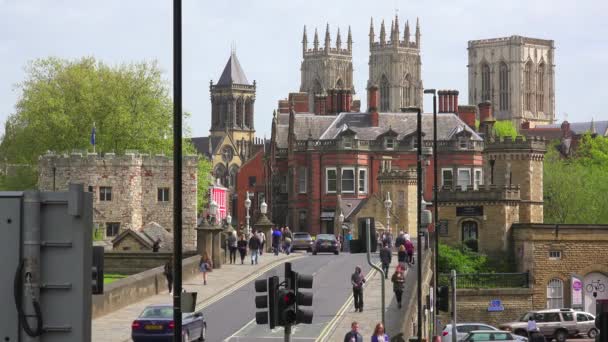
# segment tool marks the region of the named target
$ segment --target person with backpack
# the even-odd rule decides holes
[[[272,234],[272,245],[275,256],[278,256],[281,242],[281,232],[278,227],[275,227]]]
[[[236,263],[237,240],[237,238],[236,231],[232,231],[227,240],[227,242],[230,254],[230,264],[232,264]]]
[[[390,245],[384,244],[379,254],[382,266],[382,269],[385,275],[385,279],[389,278],[388,277],[388,272],[392,257],[392,252],[389,246]]]
[[[404,245],[402,245],[399,247],[398,254],[398,267],[400,267],[404,269],[406,268],[407,259],[407,255],[406,250]]]
[[[241,262],[241,264],[244,264],[244,260],[246,256],[247,252],[247,247],[248,243],[246,239],[245,234],[241,234],[241,238],[240,239],[237,243],[237,248],[240,254]]]
[[[203,284],[207,286],[207,273],[212,271],[212,262],[207,252],[205,251],[199,262],[199,270],[202,274],[203,280]]]
[[[249,240],[249,247],[251,254],[251,265],[258,264],[258,255],[260,247],[260,241],[257,235],[256,234],[252,234],[250,239]]]

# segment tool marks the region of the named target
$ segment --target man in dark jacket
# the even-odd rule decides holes
[[[388,277],[388,273],[390,262],[391,264],[392,254],[391,249],[390,249],[388,244],[384,244],[383,248],[380,251],[380,259],[382,264],[382,268],[384,272],[385,276],[385,279],[389,278]]]
[[[351,283],[353,287],[353,293],[354,299],[355,311],[363,312],[363,284],[366,282],[365,277],[360,266],[356,266],[355,271],[351,277]]]
[[[251,254],[251,265],[258,264],[258,257],[260,246],[261,244],[257,235],[256,234],[252,234],[248,244]]]
[[[362,335],[357,331],[359,330],[359,326],[358,322],[354,321],[351,325],[351,331],[350,331],[346,334],[344,338],[344,342],[363,342],[363,339]]]
[[[395,242],[395,246],[398,251],[401,245],[405,245],[406,240],[404,234],[402,230],[396,239]]]

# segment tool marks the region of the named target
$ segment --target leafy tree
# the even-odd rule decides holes
[[[469,249],[465,247],[452,247],[448,245],[440,243],[439,246],[439,259],[438,261],[439,273],[450,273],[453,268],[458,273],[481,273],[489,271],[488,260],[486,256],[482,254],[473,252]]]

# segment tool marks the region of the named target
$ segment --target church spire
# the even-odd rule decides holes
[[[352,37],[350,24],[348,30],[347,44],[347,48],[349,52],[352,52]]]
[[[370,20],[370,27],[369,36],[370,48],[373,46],[375,37],[373,22],[373,16]]]
[[[340,32],[340,29],[338,28],[336,40],[336,47],[339,51],[341,48],[341,44],[342,44]]]
[[[315,51],[318,51],[319,43],[318,32],[316,27],[315,30],[313,45]]]
[[[410,33],[409,20],[407,20],[405,26],[404,37],[404,41],[405,41],[407,46],[409,46],[410,38]]]
[[[394,39],[395,30],[394,27],[394,20],[391,21],[390,39],[391,43]]]
[[[381,24],[380,37],[380,45],[383,46],[385,45],[386,39],[386,34],[385,30],[384,19]]]
[[[330,50],[330,38],[329,25],[327,22],[325,37],[325,43],[324,47],[326,52],[329,52]]]
[[[307,44],[308,42],[307,37],[306,26],[304,26],[303,34],[302,45],[303,51],[303,55],[307,50]]]
[[[416,34],[415,32],[416,38],[416,48],[419,49],[420,49],[420,35],[421,37],[420,31],[419,18],[417,18],[416,25]]]
[[[394,26],[395,34],[395,38],[398,42],[400,33],[399,25],[399,21],[397,13],[395,16],[395,28]]]

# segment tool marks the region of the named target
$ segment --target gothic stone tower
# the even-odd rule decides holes
[[[318,114],[329,114],[351,107],[345,103],[351,104],[354,92],[353,81],[352,48],[352,34],[349,26],[346,48],[343,47],[339,28],[336,37],[335,48],[331,46],[331,41],[328,24],[326,30],[324,47],[320,48],[317,30],[315,29],[313,48],[309,50],[306,27],[304,27],[302,46],[303,60],[301,66],[301,81],[300,92],[305,92],[309,94],[309,108],[315,108],[314,112]],[[319,113],[319,103],[324,102],[327,98],[328,108]]]
[[[234,51],[233,50],[219,80],[215,85],[211,80],[210,89],[212,112],[212,123],[210,131],[210,139],[215,141],[213,145],[215,150],[211,151],[215,177],[223,180],[224,185],[232,187],[238,168],[250,157],[255,135],[254,124],[254,108],[256,88],[256,82],[249,83]]]
[[[396,16],[392,23],[388,42],[383,21],[381,25],[379,41],[375,41],[373,18],[370,27],[369,39],[370,49],[368,88],[376,85],[380,91],[380,111],[389,112],[400,112],[402,107],[414,106],[422,108],[422,100],[423,86],[421,76],[420,37],[420,28],[418,20],[416,24],[415,41],[410,41],[410,24],[406,22],[403,40],[400,36],[399,21]]]
[[[468,41],[468,77],[469,103],[491,102],[496,119],[501,120],[511,120],[519,128],[522,122],[530,122],[532,127],[536,124],[552,124],[555,117],[554,41],[516,36],[509,37]]]

